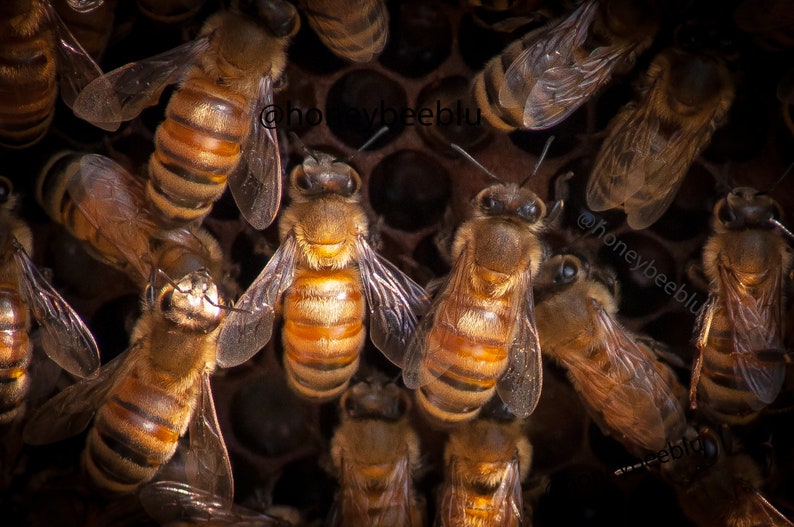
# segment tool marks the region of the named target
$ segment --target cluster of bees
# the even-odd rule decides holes
[[[381,255],[381,224],[371,225],[362,194],[368,183],[354,167],[368,145],[346,159],[291,139],[302,161],[288,158],[284,131],[258,122],[259,110],[274,104],[285,83],[292,41],[305,21],[327,49],[346,62],[374,62],[390,41],[395,7],[378,0],[358,4],[320,0],[233,0],[208,16],[192,39],[164,52],[103,73],[60,16],[81,32],[80,17],[112,18],[114,2],[21,0],[0,5],[0,144],[10,152],[33,151],[50,133],[59,94],[76,117],[113,135],[136,121],[175,84],[152,137],[154,147],[144,167],[134,167],[118,152],[62,151],[41,162],[32,193],[48,218],[80,242],[81,249],[127,278],[139,295],[141,312],[131,328],[128,348],[110,361],[103,358],[88,326],[31,258],[33,241],[8,180],[1,180],[3,343],[0,353],[0,423],[3,432],[2,479],[16,505],[25,500],[14,493],[30,453],[86,431],[80,462],[84,488],[110,503],[133,503],[161,524],[251,525],[530,526],[549,480],[531,470],[546,454],[531,441],[543,403],[544,375],[566,375],[580,406],[601,433],[642,463],[620,472],[649,472],[674,491],[686,520],[700,526],[794,526],[763,494],[764,468],[754,454],[777,406],[787,383],[786,297],[794,272],[793,240],[774,190],[735,185],[723,192],[712,208],[709,233],[691,273],[709,294],[692,329],[696,352],[690,364],[667,344],[628,329],[619,319],[620,280],[565,222],[569,194],[583,191],[588,214],[621,209],[631,230],[647,229],[665,215],[694,165],[712,166],[699,158],[728,117],[736,95],[735,77],[718,29],[677,25],[670,47],[656,49],[666,10],[697,11],[693,4],[655,0],[588,0],[547,7],[538,2],[467,2],[458,7],[490,31],[517,36],[474,75],[465,97],[487,120],[487,134],[556,129],[604,93],[616,77],[626,76],[644,64],[635,95],[612,117],[578,189],[568,173],[556,179],[554,200],[543,200],[535,183],[550,142],[521,183],[508,183],[480,164],[459,145],[450,145],[451,155],[482,182],[463,221],[439,228],[435,246],[450,272],[422,287],[410,277],[419,267]],[[252,363],[261,349],[281,348],[279,369],[293,397],[334,410],[336,423],[325,446],[327,471],[336,481],[335,503],[317,519],[296,507],[267,506],[257,511],[234,504],[235,476],[214,402],[212,376]],[[278,246],[248,286],[239,288],[227,250],[208,219],[228,188],[248,230],[277,226]],[[192,20],[208,8],[203,1],[157,2],[138,0],[136,10],[161,24]],[[784,124],[790,128],[791,82],[775,85]],[[39,354],[40,350],[78,381],[63,388]],[[767,5],[768,20],[794,18],[783,1]],[[697,443],[699,448],[668,463],[661,452]],[[729,9],[738,19],[762,4],[748,0]],[[91,51],[97,57],[111,36],[108,30]],[[790,37],[783,33],[773,43],[791,50]],[[426,444],[428,434],[442,443],[441,453]],[[448,139],[456,132],[440,128],[436,136]]]

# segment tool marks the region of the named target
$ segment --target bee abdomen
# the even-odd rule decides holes
[[[381,52],[385,46],[388,35],[388,21],[385,8],[379,0],[371,0],[363,5],[359,11],[341,14],[341,18],[318,14],[314,16],[309,16],[310,23],[323,43],[336,54],[356,62],[368,62],[375,55]],[[323,9],[339,12],[333,2],[326,2],[327,6]]]
[[[158,128],[155,135],[155,151],[150,158],[147,197],[165,225],[182,225],[202,219],[224,191],[227,177],[240,162],[241,146],[251,128],[248,99],[207,79],[197,73],[171,98],[166,111],[166,119]]]
[[[524,127],[523,120],[524,109],[523,104],[510,108],[502,106],[499,99],[499,92],[505,84],[505,72],[513,61],[524,49],[524,43],[520,40],[507,47],[504,51],[487,62],[482,71],[475,76],[472,86],[474,98],[490,125],[500,130],[509,132]],[[520,103],[524,102],[519,94],[513,93],[513,97]]]
[[[32,352],[32,347],[28,335],[28,314],[27,309],[17,291],[8,284],[3,284],[0,288],[0,425],[8,423],[24,413],[26,396],[29,390],[30,378],[27,372]]]
[[[53,118],[57,92],[53,34],[42,25],[33,35],[7,35],[0,43],[0,93],[6,93],[0,100],[0,144],[10,148],[25,148],[39,141],[46,133]]]
[[[151,479],[162,465],[171,459],[176,449],[179,437],[185,431],[191,415],[191,410],[185,394],[181,397],[145,383],[136,376],[130,375],[118,385],[98,412],[92,429],[89,434],[83,460],[86,471],[99,488],[115,493],[126,493],[134,491],[139,485]]]
[[[294,390],[304,397],[319,401],[332,399],[344,391],[358,368],[360,353],[366,337],[363,321],[365,313],[365,302],[360,290],[359,278],[356,271],[344,270],[331,273],[317,273],[305,271],[296,271],[297,277],[284,299],[284,321],[283,336],[285,352],[285,367],[288,381]]]
[[[428,356],[422,374],[429,375],[432,380],[426,382],[416,394],[421,408],[434,418],[449,423],[466,421],[475,417],[481,408],[493,395],[497,381],[507,366],[507,347],[504,342],[483,336],[477,337],[462,335],[455,328],[438,325],[428,335],[428,346],[438,351],[432,356]]]

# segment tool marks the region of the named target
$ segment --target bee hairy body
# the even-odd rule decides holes
[[[28,309],[15,286],[9,283],[1,283],[0,288],[0,425],[7,424],[25,412],[26,397],[30,384],[30,378],[27,372],[33,349],[28,334],[30,326]]]
[[[359,356],[366,338],[364,323],[366,305],[361,289],[360,276],[356,268],[350,267],[337,270],[313,270],[308,268],[296,267],[295,280],[284,296],[284,322],[283,335],[285,354],[285,367],[290,385],[304,397],[323,400],[334,398],[344,390],[359,364]]]
[[[387,42],[389,30],[388,12],[384,0],[368,0],[364,2],[339,2],[328,0],[303,0],[304,8],[309,23],[325,46],[338,56],[354,62],[364,63],[370,61],[383,50]]]
[[[0,7],[0,93],[6,93],[0,100],[0,144],[10,148],[25,148],[39,141],[46,133],[53,118],[56,99],[58,94],[56,78],[55,37],[49,26],[49,19],[44,2],[34,0],[20,7],[16,1],[14,5]]]

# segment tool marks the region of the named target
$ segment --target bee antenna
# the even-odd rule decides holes
[[[462,155],[463,157],[476,166],[491,178],[500,183],[505,183],[495,175],[487,168],[470,155],[467,151],[458,145],[450,142],[450,147]]]
[[[351,163],[359,153],[365,150],[375,142],[389,130],[388,126],[384,125],[379,129],[368,139],[352,154],[345,159],[345,163]]]
[[[776,219],[770,218],[769,221],[773,226],[781,232],[792,242],[794,242],[794,234],[789,229]]]
[[[306,157],[310,157],[315,158],[314,152],[305,145],[302,140],[298,137],[296,133],[291,131],[288,135],[289,135],[290,141],[298,147]]]
[[[613,473],[614,476],[621,476],[627,474],[627,473],[636,471],[643,468],[651,465],[655,465],[659,463],[658,458],[655,458],[647,462],[644,461],[636,464],[623,467],[616,470]]]
[[[775,187],[785,179],[791,171],[794,166],[794,162],[793,162],[789,164],[787,168],[784,172],[777,180],[767,191],[768,194],[771,194]]]
[[[526,177],[520,184],[519,187],[523,187],[528,181],[536,175],[541,165],[545,158],[552,143],[556,136],[550,136],[547,140],[539,157],[531,174]]]

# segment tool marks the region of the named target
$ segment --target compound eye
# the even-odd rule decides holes
[[[0,176],[0,203],[5,203],[9,200],[11,195],[13,191],[13,186],[12,182],[8,179],[4,177]]]
[[[572,281],[577,275],[579,271],[579,266],[575,263],[569,260],[566,260],[559,266],[555,275],[554,280],[555,283],[568,283]]]
[[[530,222],[534,222],[538,220],[540,215],[540,209],[534,201],[523,205],[519,208],[518,215],[525,220]]]
[[[300,171],[296,176],[295,180],[295,184],[297,188],[303,191],[308,191],[313,187],[311,178],[307,175],[305,171]]]
[[[718,207],[717,212],[717,217],[723,225],[729,225],[736,221],[736,216],[733,210],[727,202],[726,200],[723,200]]]

